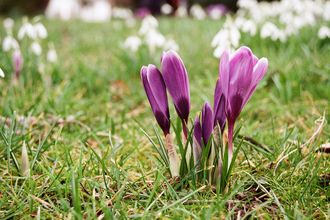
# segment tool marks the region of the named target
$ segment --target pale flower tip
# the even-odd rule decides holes
[[[24,176],[28,175],[30,171],[30,167],[29,162],[27,151],[25,141],[23,143],[22,149],[21,166],[21,174]]]
[[[3,71],[0,67],[0,77],[4,78],[5,76]]]

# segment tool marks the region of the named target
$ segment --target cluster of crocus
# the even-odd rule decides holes
[[[234,125],[240,113],[254,91],[258,83],[262,78],[267,70],[268,62],[266,58],[258,59],[248,47],[241,47],[231,55],[229,47],[225,50],[220,61],[219,70],[219,77],[216,83],[214,98],[214,108],[206,101],[202,108],[201,117],[196,117],[194,122],[193,131],[192,145],[184,144],[187,148],[192,147],[192,151],[186,150],[187,154],[192,153],[196,174],[207,163],[208,167],[212,166],[215,167],[214,178],[209,171],[209,181],[215,182],[221,178],[223,165],[222,158],[228,158],[227,163],[230,167],[233,154]],[[187,135],[188,119],[190,108],[190,102],[188,78],[186,69],[181,59],[177,53],[172,51],[163,54],[161,60],[161,66],[162,74],[155,65],[144,66],[141,70],[141,79],[152,109],[158,123],[164,133],[166,141],[168,156],[170,159],[170,169],[172,176],[179,175],[179,168],[182,162],[185,159],[186,164],[190,164],[190,155],[185,155],[181,161],[170,138],[170,117],[166,89],[173,100],[176,111],[182,122],[182,127],[184,135],[184,142],[189,141]],[[228,125],[228,142],[225,133],[226,120]],[[227,146],[227,150],[219,149],[220,144]],[[220,141],[223,134],[224,144]],[[227,155],[223,154],[227,151]],[[201,159],[204,154],[204,159]]]

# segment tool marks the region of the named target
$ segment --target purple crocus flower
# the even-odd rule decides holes
[[[220,79],[218,79],[216,85],[214,97],[214,123],[213,127],[215,127],[219,124],[221,132],[223,133],[225,126],[226,122],[225,103],[225,98],[222,91],[221,86]]]
[[[20,50],[15,50],[13,54],[13,59],[12,57],[13,63],[13,65],[15,73],[15,78],[18,79],[19,77],[19,75],[22,69],[23,63],[23,58]]]
[[[240,113],[254,91],[258,83],[264,75],[267,69],[268,64],[268,60],[265,58],[258,59],[252,52],[249,47],[240,47],[235,53],[231,54],[229,48],[224,52],[220,60],[219,73],[222,90],[225,97],[226,107],[226,113],[228,124],[228,132],[229,154],[230,158],[232,157],[232,153],[233,131],[235,122]]]
[[[144,8],[140,8],[136,9],[134,13],[136,18],[142,19],[146,17],[146,16],[151,14],[150,10],[146,7],[142,7]]]
[[[201,152],[202,152],[202,147],[207,145],[213,130],[213,126],[214,118],[213,111],[211,105],[207,102],[205,102],[203,106],[201,117],[202,123],[200,121],[198,117],[195,118],[194,127],[194,159],[195,163],[197,162]]]
[[[182,60],[178,54],[175,51],[171,50],[167,52],[163,52],[161,60],[161,67],[164,81],[169,93],[173,100],[177,113],[180,118],[182,122],[183,130],[186,140],[187,136],[186,124],[188,124],[188,119],[190,108],[190,103],[189,84],[188,79],[187,72]]]
[[[149,64],[148,67],[143,66],[141,70],[141,77],[143,85],[151,106],[157,122],[163,131],[165,136],[169,134],[170,126],[170,119],[166,89],[164,81],[162,75],[156,66]]]

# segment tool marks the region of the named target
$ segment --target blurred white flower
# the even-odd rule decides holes
[[[166,41],[163,48],[165,52],[166,51],[171,50],[177,51],[179,50],[179,46],[178,45],[173,39],[170,39]]]
[[[38,56],[41,55],[42,51],[40,44],[37,42],[33,42],[30,47],[33,53]]]
[[[16,50],[19,49],[19,45],[17,41],[11,36],[8,36],[4,39],[3,44],[3,49],[4,51],[8,51],[12,49]]]
[[[45,13],[46,17],[51,18],[59,18],[64,20],[68,20],[72,18],[76,17],[79,15],[80,7],[80,2],[77,0],[50,0],[45,11]]]
[[[48,62],[51,62],[52,63],[57,61],[57,54],[55,49],[49,49],[47,53],[47,58]]]
[[[127,26],[131,28],[135,26],[136,22],[135,18],[134,17],[130,17],[126,19],[125,22]]]
[[[235,26],[238,28],[242,28],[244,24],[247,20],[247,19],[242,16],[238,16],[238,18],[237,16],[234,22]]]
[[[257,26],[255,22],[251,20],[247,20],[246,23],[245,21],[242,27],[242,31],[245,33],[249,32],[251,36],[255,36],[257,31]]]
[[[156,47],[161,47],[165,44],[166,40],[166,38],[160,33],[155,30],[150,30],[145,36],[145,41],[148,46],[150,54],[154,54],[156,49]]]
[[[124,45],[125,48],[129,48],[132,52],[136,52],[141,44],[142,44],[142,42],[140,38],[136,36],[130,36],[125,40]]]
[[[100,22],[109,21],[111,18],[111,14],[112,12],[110,3],[109,3],[105,1],[93,1],[92,4],[82,7],[80,12],[80,16],[84,21],[91,22]]]
[[[18,34],[18,39],[21,40],[22,40],[25,35],[26,35],[30,38],[32,39],[36,39],[37,35],[36,31],[32,24],[28,22],[27,22],[19,29]]]
[[[162,5],[161,10],[162,14],[167,15],[171,14],[173,11],[173,7],[169,4],[166,3]]]
[[[11,32],[14,25],[14,20],[10,18],[6,18],[3,22],[4,28],[5,28],[7,33],[10,33]]]
[[[190,14],[195,18],[199,20],[201,20],[205,19],[206,15],[206,14],[204,10],[200,5],[196,4],[194,4],[190,9]]]
[[[34,28],[38,36],[43,39],[47,38],[48,34],[46,29],[43,24],[39,23],[38,23],[34,25]]]
[[[5,76],[3,71],[0,67],[0,77],[4,78]]]
[[[325,39],[326,37],[330,38],[330,28],[326,26],[322,26],[319,30],[318,33],[318,37],[321,39]]]
[[[222,29],[219,31],[213,39],[211,45],[212,47],[216,47],[216,48],[213,55],[218,58],[220,58],[222,54],[227,47],[236,48],[239,46],[239,41],[241,36],[239,31],[237,27],[235,25],[231,17],[229,16],[228,15]]]
[[[133,17],[133,13],[130,9],[115,7],[112,10],[112,17],[114,18],[127,19]]]
[[[141,27],[140,27],[139,31],[139,35],[143,35],[147,34],[150,30],[153,30],[157,28],[158,26],[158,22],[156,18],[151,15],[147,15],[142,21]]]
[[[186,17],[188,16],[188,12],[186,7],[182,5],[180,6],[179,6],[175,13],[176,18],[177,17],[181,17],[180,18]]]

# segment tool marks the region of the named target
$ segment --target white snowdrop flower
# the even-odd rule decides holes
[[[136,52],[141,44],[142,44],[142,42],[140,38],[136,36],[130,36],[125,40],[124,45],[125,48],[129,48],[132,52]]]
[[[165,44],[166,40],[166,38],[160,33],[159,33],[155,30],[151,30],[145,35],[145,39],[146,43],[148,46],[150,54],[154,54],[155,52],[156,47],[161,47]]]
[[[180,18],[186,17],[188,16],[188,12],[186,7],[184,6],[179,6],[175,13],[176,18],[177,17],[181,17]]]
[[[158,22],[156,18],[151,15],[147,15],[142,21],[141,28],[139,29],[139,33],[140,35],[144,35],[148,33],[150,30],[155,29],[158,27]]]
[[[47,54],[47,58],[48,62],[51,62],[52,63],[57,61],[57,54],[55,49],[52,49],[48,50]]]
[[[330,38],[330,28],[326,26],[322,26],[319,30],[318,33],[318,37],[321,39],[325,39],[326,37]]]
[[[246,33],[249,32],[251,36],[255,36],[255,35],[257,31],[257,26],[255,22],[251,20],[247,20],[243,25],[242,27],[242,31]]]
[[[4,78],[5,76],[3,71],[0,67],[0,77]]]
[[[25,35],[26,35],[32,39],[36,39],[37,35],[35,28],[33,27],[31,23],[28,22],[26,23],[19,29],[18,34],[18,39],[21,40],[22,40]]]
[[[204,10],[200,5],[196,4],[194,4],[190,9],[190,14],[195,18],[199,20],[201,20],[205,19],[206,15],[206,14]]]
[[[17,41],[11,36],[8,36],[4,39],[3,44],[3,50],[7,52],[8,51],[12,49],[16,50],[19,49],[19,45]]]
[[[166,3],[162,5],[161,10],[162,14],[167,15],[171,14],[173,11],[173,7],[169,4]]]
[[[107,21],[111,19],[111,12],[112,14],[111,6],[108,2],[104,1],[94,1],[93,4],[82,7],[80,11],[80,16],[82,20],[89,22],[102,22]]]
[[[235,19],[234,23],[237,28],[242,28],[245,22],[247,21],[246,18],[242,17],[244,16],[239,16]]]
[[[30,47],[33,53],[38,56],[41,55],[42,51],[40,44],[37,42],[33,42]]]
[[[260,35],[262,39],[263,38],[271,37],[273,34],[274,33],[278,32],[279,30],[276,25],[270,22],[266,22],[261,29]]]
[[[171,50],[178,51],[179,49],[179,45],[172,39],[170,39],[166,41],[163,48],[165,52],[166,51]]]
[[[329,14],[330,10],[330,1],[327,1],[324,6],[323,17],[324,20],[329,21],[330,19],[330,12]]]
[[[14,20],[10,18],[6,18],[3,22],[4,28],[6,29],[7,33],[12,31],[12,29],[14,25]]]
[[[232,45],[236,48],[239,46],[239,41],[241,36],[239,30],[234,26],[233,25],[230,29],[230,40]]]
[[[133,12],[129,9],[114,7],[112,10],[112,17],[115,18],[127,19],[128,18],[133,17]]]
[[[43,24],[42,23],[38,23],[34,25],[35,30],[38,36],[43,39],[47,37],[48,35],[47,31]]]

